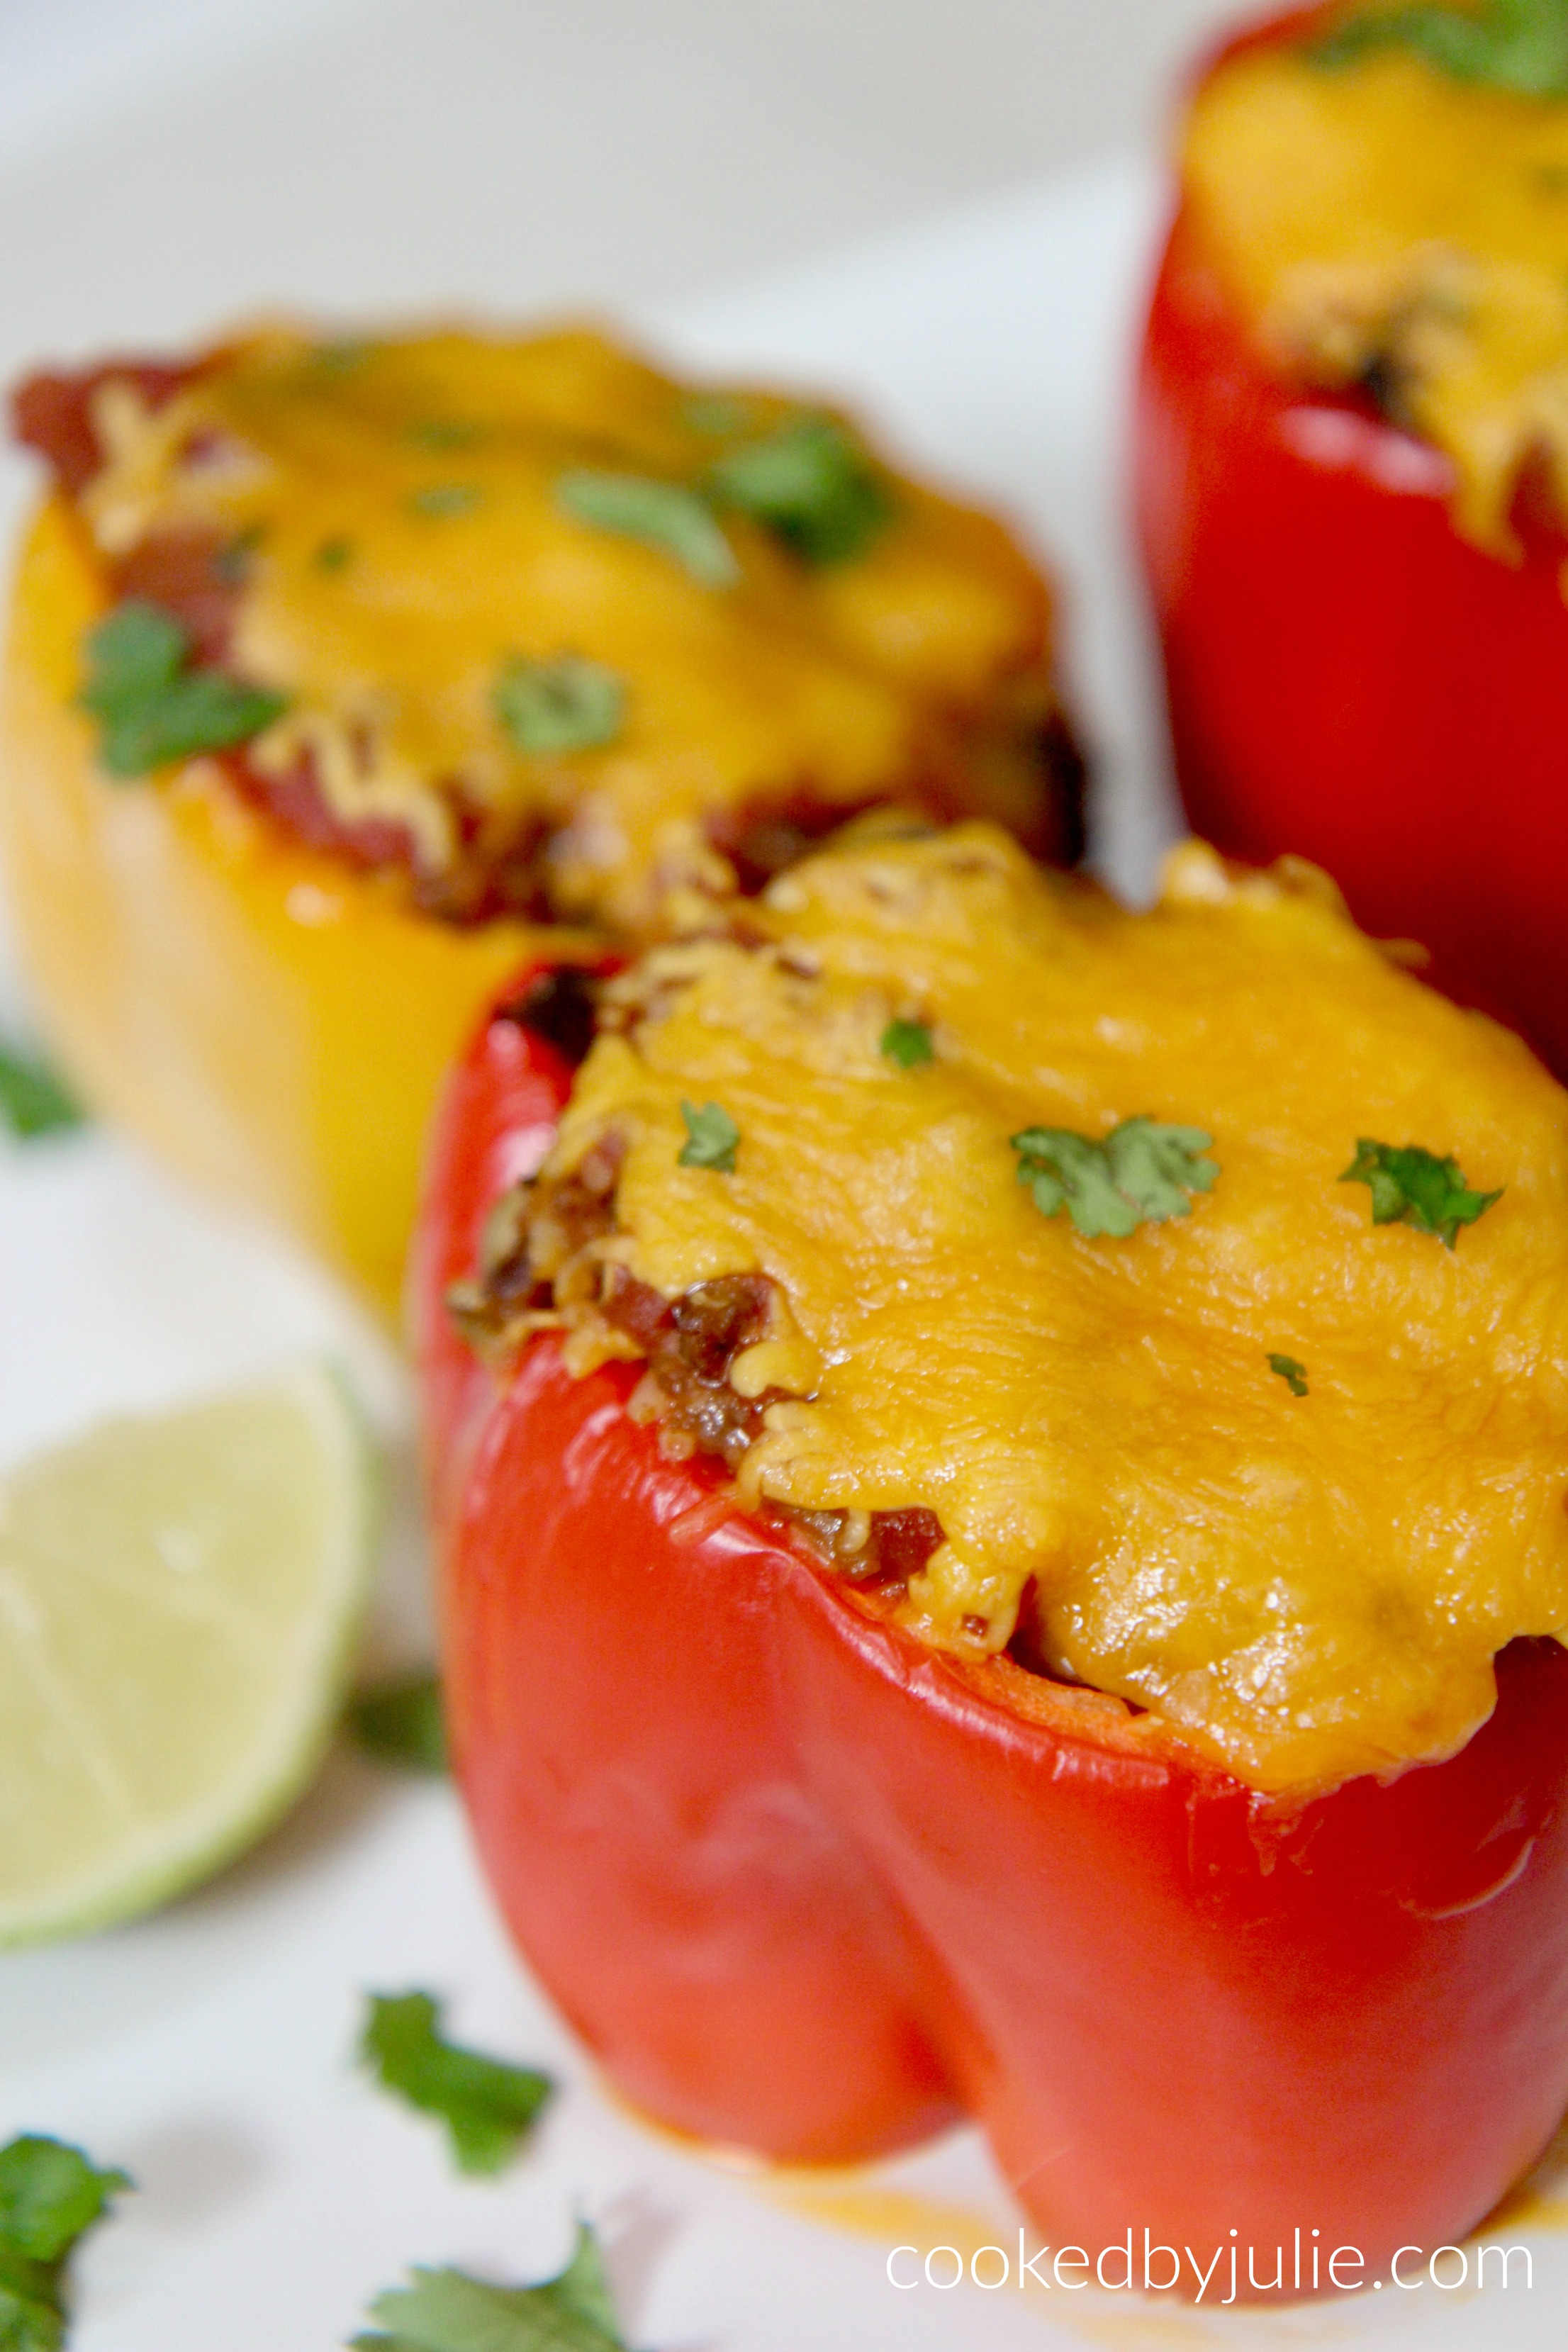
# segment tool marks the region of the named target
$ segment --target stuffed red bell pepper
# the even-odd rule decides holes
[[[668,2126],[794,2161],[842,2161],[905,2145],[970,2112],[1051,2242],[1255,2247],[1258,2291],[1296,2229],[1377,2263],[1468,2229],[1542,2147],[1568,2097],[1568,1657],[1552,1636],[1568,1619],[1568,1100],[1515,1037],[1426,990],[1358,934],[1311,868],[1238,876],[1195,843],[1176,855],[1157,908],[1131,916],[979,823],[945,834],[852,832],[778,879],[741,917],[601,979],[536,973],[489,1021],[454,1079],[438,1128],[416,1268],[456,1758],[484,1864],[521,1948],[626,2095]]]
[[[1153,299],[1143,358],[1136,467],[1142,539],[1163,645],[1179,781],[1192,823],[1228,853],[1260,859],[1299,851],[1330,868],[1363,926],[1424,944],[1439,984],[1520,1025],[1561,1072],[1568,1067],[1568,16],[1545,0],[1389,8],[1363,5],[1292,11],[1227,47],[1199,79],[1181,133],[1179,208]]]

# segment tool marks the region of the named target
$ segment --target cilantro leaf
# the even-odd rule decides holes
[[[107,700],[153,693],[174,680],[185,662],[189,648],[189,635],[179,622],[157,606],[140,600],[126,600],[95,625],[87,639],[93,692]]]
[[[449,1768],[439,1678],[433,1675],[423,1674],[383,1684],[358,1696],[348,1709],[348,1727],[358,1746],[375,1760],[408,1771],[434,1776],[444,1775]]]
[[[1293,1395],[1299,1398],[1307,1396],[1309,1392],[1305,1366],[1287,1354],[1270,1353],[1267,1359],[1270,1371],[1285,1381]]]
[[[120,778],[139,777],[166,762],[204,751],[233,748],[269,725],[286,706],[279,696],[241,683],[216,669],[190,667],[191,637],[182,624],[153,604],[129,599],[95,625],[86,637],[87,677],[79,702],[101,723],[100,758],[108,773]]]
[[[734,585],[741,577],[739,562],[710,505],[696,488],[655,478],[585,469],[563,474],[556,483],[557,503],[578,521],[634,539],[672,556],[702,585],[718,590]]]
[[[859,555],[890,519],[892,505],[882,480],[854,437],[840,424],[828,416],[808,415],[790,420],[766,437],[724,455],[709,468],[708,480],[716,499],[742,511],[772,531],[807,563],[827,566]]]
[[[97,2169],[79,2148],[42,2135],[22,2135],[0,2150],[0,2347],[6,2352],[57,2352],[65,2343],[64,2270],[69,2255],[79,2238],[102,2217],[113,2195],[132,2185],[124,2172]]]
[[[751,405],[744,396],[722,392],[689,394],[681,403],[680,417],[687,429],[695,434],[717,438],[737,434],[743,430],[751,416]]]
[[[307,369],[330,377],[346,374],[357,370],[373,356],[377,346],[365,338],[342,337],[313,346],[306,357]]]
[[[488,427],[474,421],[453,418],[433,417],[414,422],[407,429],[407,438],[416,446],[435,451],[475,447],[489,437]]]
[[[78,2239],[102,2216],[113,2194],[132,2185],[122,2170],[96,2168],[79,2147],[42,2135],[23,2135],[0,2150],[0,2242],[41,2263],[62,2263]]]
[[[19,2258],[9,2258],[0,2247],[0,2347],[6,2352],[58,2352],[66,2343],[66,2318],[47,2282],[36,2283]]]
[[[384,2088],[446,2121],[458,2168],[470,2174],[492,2174],[504,2168],[554,2089],[552,2079],[541,2072],[507,2063],[449,2042],[441,2036],[439,2004],[427,1993],[416,1990],[399,1996],[370,1995],[360,2054]]]
[[[393,2332],[353,2338],[361,2352],[627,2352],[613,2308],[594,2231],[580,2223],[574,2256],[561,2275],[531,2287],[505,2288],[481,2282],[457,2269],[413,2268],[411,2286],[382,2293],[370,2306],[372,2316]]]
[[[1100,1142],[1065,1129],[1027,1129],[1011,1139],[1019,1156],[1018,1181],[1031,1190],[1037,1206],[1048,1217],[1067,1208],[1078,1231],[1086,1237],[1131,1235],[1140,1224],[1190,1214],[1192,1193],[1208,1192],[1219,1175],[1217,1165],[1200,1156],[1211,1147],[1212,1138],[1202,1130],[1136,1118],[1122,1122]]]
[[[1417,1144],[1398,1148],[1370,1139],[1359,1138],[1354,1160],[1338,1181],[1367,1183],[1372,1194],[1372,1213],[1373,1224],[1404,1222],[1441,1238],[1451,1252],[1461,1226],[1475,1223],[1501,1195],[1502,1188],[1482,1194],[1468,1188],[1456,1158],[1439,1158]]]
[[[679,1107],[689,1139],[678,1156],[679,1166],[707,1169],[727,1173],[734,1171],[736,1155],[741,1138],[739,1129],[731,1116],[720,1105],[710,1102],[700,1109],[685,1099]]]
[[[527,755],[552,755],[603,746],[618,737],[624,723],[626,699],[626,683],[616,671],[594,661],[568,654],[546,661],[515,657],[502,668],[494,691],[494,705],[502,728],[516,750]]]
[[[315,549],[312,560],[316,568],[324,573],[332,574],[344,570],[352,561],[354,552],[353,541],[344,535],[332,535],[321,541]]]
[[[249,577],[256,554],[265,536],[264,526],[258,521],[254,521],[243,529],[231,540],[216,551],[212,559],[213,568],[224,584],[233,587],[242,586]]]
[[[18,1139],[26,1139],[74,1128],[83,1122],[83,1112],[54,1074],[43,1062],[0,1044],[0,1118]]]
[[[413,511],[423,516],[438,519],[456,518],[470,513],[482,503],[484,494],[479,487],[470,483],[451,482],[424,486],[410,492],[406,503]]]
[[[1353,16],[1310,47],[1308,55],[1324,68],[1342,68],[1382,47],[1407,47],[1437,69],[1458,80],[1483,83],[1527,97],[1568,96],[1568,0],[1488,0],[1479,9],[1467,10],[1438,5],[1414,5],[1373,9]]]
[[[935,1058],[930,1026],[915,1021],[897,1019],[888,1024],[880,1038],[880,1050],[884,1055],[903,1069],[908,1070],[928,1064]]]

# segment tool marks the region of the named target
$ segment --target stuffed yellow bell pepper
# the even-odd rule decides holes
[[[1049,593],[1002,526],[891,473],[841,418],[765,394],[691,389],[585,330],[509,341],[457,331],[346,343],[268,329],[177,367],[121,362],[22,386],[16,424],[55,477],[24,550],[14,607],[0,761],[0,829],[21,943],[54,1044],[86,1097],[190,1175],[289,1224],[385,1307],[396,1303],[426,1120],[440,1072],[508,972],[540,958],[569,962],[759,884],[847,814],[894,801],[944,816],[984,809],[1039,853],[1071,858],[1080,846],[1079,767],[1051,684]]]

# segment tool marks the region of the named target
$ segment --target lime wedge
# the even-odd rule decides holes
[[[215,1872],[271,1825],[307,1785],[332,1728],[369,1576],[378,1513],[374,1458],[353,1404],[331,1372],[313,1365],[251,1391],[153,1418],[117,1420],[16,1471],[0,1488],[0,1946],[99,1929],[149,1908]]]

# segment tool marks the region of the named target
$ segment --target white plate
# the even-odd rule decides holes
[[[728,2175],[659,2137],[612,2105],[500,1938],[448,1791],[395,1783],[342,1754],[294,1820],[247,1863],[163,1916],[89,1945],[0,1961],[0,2137],[25,2127],[76,2137],[141,2184],[80,2263],[79,2352],[322,2352],[353,2332],[368,2295],[419,2260],[524,2279],[559,2266],[574,2212],[603,2225],[631,2342],[672,2352],[994,2352],[1089,2338],[1127,2351],[1396,2340],[1490,2352],[1560,2343],[1568,2244],[1532,2230],[1533,2289],[1374,2294],[1278,2315],[1139,2306],[1114,2294],[892,2286],[888,2247],[1017,2243],[1017,2220],[973,2133],[849,2181]],[[1160,208],[1152,176],[1128,166],[987,205],[727,299],[643,321],[679,359],[790,374],[863,402],[918,461],[993,497],[1020,520],[1068,577],[1071,664],[1107,784],[1100,841],[1121,885],[1142,887],[1171,826],[1146,645],[1125,545],[1118,462],[1131,335]],[[95,1136],[0,1150],[0,1460],[117,1408],[197,1392],[317,1347],[345,1358],[404,1465],[378,1645],[388,1654],[418,1648],[425,1621],[402,1379],[375,1339],[291,1252],[188,1197],[113,1140]],[[370,2091],[349,2063],[362,1990],[416,1985],[445,1993],[463,2037],[550,2065],[565,2085],[530,2155],[495,2187],[454,2180],[434,2129]]]

